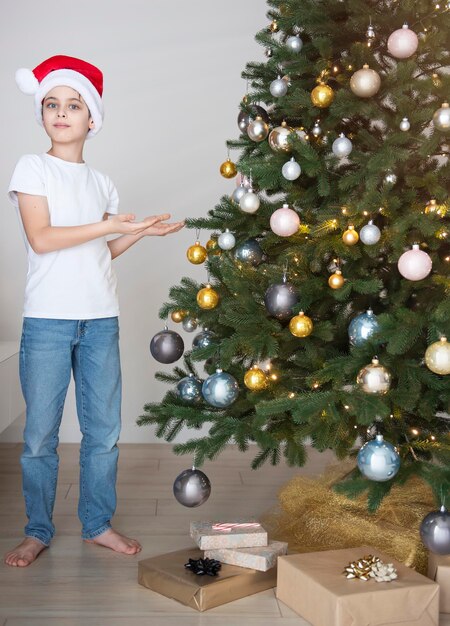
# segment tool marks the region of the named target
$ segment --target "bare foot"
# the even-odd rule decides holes
[[[11,551],[5,554],[4,562],[8,565],[18,567],[24,567],[30,565],[47,546],[37,540],[30,537],[27,537],[17,546]]]
[[[133,555],[141,551],[142,547],[138,541],[127,537],[110,528],[100,535],[92,539],[84,539],[85,542],[89,543],[93,543],[110,548],[116,552]]]

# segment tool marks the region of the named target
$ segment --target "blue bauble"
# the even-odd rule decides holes
[[[230,406],[237,398],[239,393],[239,385],[235,378],[229,374],[218,369],[215,374],[208,377],[204,382],[202,388],[202,393],[205,400],[214,407],[223,408]]]
[[[197,334],[194,338],[192,344],[193,348],[205,348],[209,346],[213,341],[216,335],[212,331],[204,330]]]
[[[396,449],[391,443],[384,441],[383,435],[378,434],[374,440],[369,441],[362,446],[358,453],[357,460],[358,467],[364,476],[369,479],[379,482],[387,481],[394,477],[398,471],[400,466],[400,458]]]
[[[193,374],[190,374],[186,377],[185,377],[178,382],[176,387],[178,396],[184,401],[191,403],[198,403],[202,401],[202,383],[199,379],[195,378]]]
[[[370,337],[379,330],[379,324],[376,316],[370,308],[364,313],[360,314],[351,321],[348,328],[348,332],[351,345],[355,345],[357,346],[362,344]]]
[[[238,246],[235,250],[234,254],[236,259],[244,263],[254,266],[258,266],[262,262],[263,258],[263,252],[257,240],[253,239],[249,239]]]

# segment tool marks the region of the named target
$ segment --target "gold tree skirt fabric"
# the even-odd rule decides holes
[[[427,572],[427,551],[420,539],[419,528],[423,517],[436,507],[431,489],[417,478],[412,478],[404,487],[395,486],[374,515],[367,512],[367,495],[363,494],[355,499],[350,499],[333,491],[332,486],[353,469],[353,465],[347,462],[329,468],[321,477],[314,479],[302,476],[295,477],[282,487],[278,495],[279,507],[265,515],[261,521],[273,539],[289,542],[289,552],[310,552],[371,545],[422,573]]]

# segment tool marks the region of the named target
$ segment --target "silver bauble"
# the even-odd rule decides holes
[[[238,115],[238,121],[237,119],[238,126],[241,132],[244,133],[248,130],[247,129],[248,125],[252,118],[249,113],[248,113],[244,111],[240,111]]]
[[[259,209],[260,203],[259,197],[254,193],[252,189],[249,189],[241,198],[239,202],[240,208],[243,212],[253,214]]]
[[[265,109],[259,105],[251,104],[249,112],[245,111],[240,111],[238,115],[238,121],[237,119],[238,126],[242,133],[246,133],[247,131],[248,124],[258,116],[260,116],[267,124],[269,121],[269,117]]]
[[[322,129],[320,126],[318,121],[316,121],[311,131],[311,134],[316,138],[320,137],[320,136],[322,133]]]
[[[205,400],[211,405],[217,408],[225,408],[229,406],[237,399],[239,392],[239,386],[235,378],[231,375],[219,369],[217,369],[215,374],[208,377],[204,382],[202,386],[202,393]]]
[[[239,204],[240,200],[245,193],[247,193],[247,192],[249,188],[245,186],[245,185],[241,183],[238,187],[236,187],[231,196],[231,200],[236,204]]]
[[[332,146],[332,150],[335,156],[342,158],[347,157],[351,153],[352,149],[352,143],[342,132],[337,139],[333,142]]]
[[[288,87],[287,82],[280,77],[271,82],[269,89],[272,96],[275,97],[281,97],[287,94]]]
[[[196,507],[202,505],[209,498],[211,491],[211,484],[207,476],[199,470],[193,468],[184,471],[178,475],[174,482],[173,489],[173,493],[177,501],[184,506],[189,507]]]
[[[239,261],[256,267],[262,262],[263,258],[263,252],[258,242],[254,239],[250,239],[240,244],[235,250],[234,253],[235,258]]]
[[[267,123],[259,116],[257,116],[256,119],[250,121],[247,128],[247,134],[250,139],[255,142],[260,142],[264,140],[267,136],[269,132],[269,127]]]
[[[284,178],[290,181],[296,180],[301,174],[301,169],[300,165],[296,162],[294,157],[293,157],[283,165],[282,170],[282,174]]]
[[[172,363],[178,360],[182,356],[184,349],[184,343],[182,337],[174,331],[168,330],[166,327],[164,330],[157,333],[152,339],[150,345],[150,351],[152,355],[158,362],[166,364]]]
[[[234,235],[228,230],[230,229],[226,229],[225,232],[221,233],[218,238],[218,243],[219,247],[223,250],[228,250],[232,249],[235,245],[236,241]]]
[[[185,317],[182,321],[182,325],[183,329],[187,332],[192,332],[197,329],[198,323],[196,319],[192,317]]]
[[[273,150],[276,152],[289,152],[293,149],[289,142],[291,131],[287,126],[282,125],[274,128],[269,135],[268,141],[271,148]]]
[[[440,511],[434,511],[425,516],[420,526],[420,533],[422,541],[431,552],[442,555],[450,555],[450,515],[445,506],[441,506]]]
[[[298,301],[298,295],[294,286],[284,280],[283,282],[270,285],[265,293],[264,300],[266,309],[270,315],[280,320],[289,320],[294,314],[294,308]]]
[[[193,374],[189,374],[189,375],[181,379],[177,384],[176,390],[179,397],[184,401],[192,404],[201,402],[203,398],[202,397],[201,388],[202,390],[202,381],[196,378]]]
[[[367,365],[360,370],[357,377],[357,383],[364,392],[372,394],[384,395],[389,391],[391,382],[391,375],[386,368],[380,365],[378,360],[375,356],[372,360],[371,364]]]
[[[390,442],[384,441],[383,435],[379,434],[374,439],[365,443],[359,451],[357,457],[358,468],[365,477],[376,482],[384,482],[393,478],[398,472],[400,465],[400,458],[397,450]]]
[[[406,132],[410,130],[410,123],[407,117],[404,117],[401,121],[399,127],[401,131]]]
[[[390,171],[388,171],[385,176],[384,179],[385,184],[391,185],[395,185],[397,181],[397,176],[394,172]]]
[[[212,331],[210,331],[205,327],[204,330],[197,334],[194,338],[192,344],[193,348],[197,348],[201,349],[210,346],[216,336]]]
[[[378,73],[370,68],[366,63],[361,70],[356,71],[351,77],[350,82],[350,87],[353,92],[356,95],[360,97],[367,98],[373,96],[379,91],[381,84],[381,79]]]
[[[448,102],[444,102],[441,107],[434,113],[433,118],[434,127],[443,132],[450,131],[450,107]]]
[[[370,220],[367,225],[363,226],[359,234],[361,242],[367,245],[372,245],[376,244],[379,240],[381,236],[381,232],[379,228],[374,224],[372,220]]]
[[[298,35],[294,35],[287,38],[286,43],[286,47],[291,51],[295,53],[296,53],[300,52],[303,46],[303,43],[301,39]]]

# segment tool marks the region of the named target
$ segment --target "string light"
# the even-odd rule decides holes
[[[318,382],[314,382],[312,386],[315,390],[316,389],[320,386]]]
[[[292,399],[293,398],[295,397],[295,393],[294,392],[290,392],[288,397]]]
[[[415,428],[412,428],[411,431],[412,434],[416,436],[419,435],[419,430]]]

